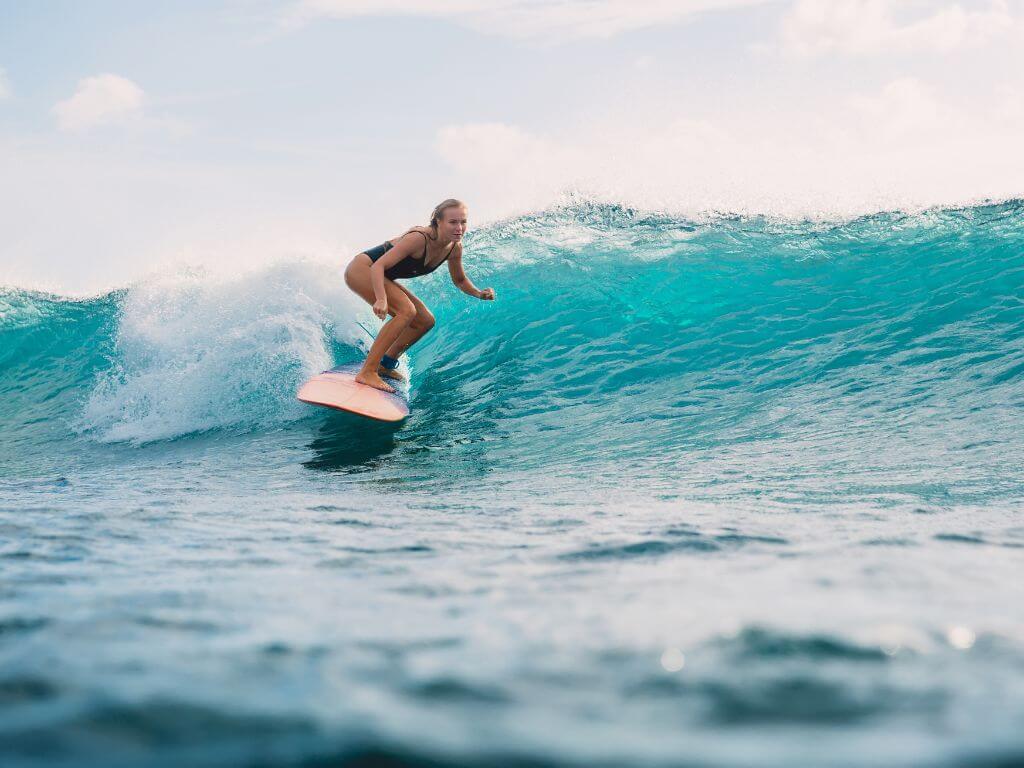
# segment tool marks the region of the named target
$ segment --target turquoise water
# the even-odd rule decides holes
[[[485,227],[467,238],[467,270],[478,285],[496,287],[498,302],[474,302],[437,275],[409,283],[435,312],[438,326],[406,360],[413,414],[397,428],[298,404],[293,393],[309,374],[358,358],[376,321],[342,286],[340,263],[285,262],[232,279],[196,273],[162,276],[85,301],[6,288],[0,292],[0,754],[4,765],[401,765],[1009,766],[1024,760],[1024,202],[872,217],[836,224],[719,217],[697,221],[609,206],[580,204]]]

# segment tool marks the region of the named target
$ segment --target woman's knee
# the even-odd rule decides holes
[[[408,301],[396,303],[392,308],[395,318],[404,324],[411,324],[415,322],[417,318],[417,310],[415,306],[412,302]]]
[[[413,324],[416,328],[424,332],[430,331],[435,326],[435,318],[429,310],[424,308],[417,311],[416,317]]]

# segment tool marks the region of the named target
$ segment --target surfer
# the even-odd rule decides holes
[[[347,286],[371,305],[376,316],[383,320],[390,314],[392,318],[384,324],[372,345],[360,371],[354,378],[357,382],[389,392],[396,391],[382,379],[382,375],[399,381],[404,377],[396,370],[400,356],[434,327],[435,318],[419,298],[397,280],[430,274],[447,260],[451,280],[464,293],[482,300],[494,300],[496,294],[492,288],[478,289],[465,274],[462,264],[462,241],[467,225],[467,206],[459,200],[447,199],[438,205],[432,213],[429,226],[411,228],[398,237],[356,255],[346,268],[345,277]]]

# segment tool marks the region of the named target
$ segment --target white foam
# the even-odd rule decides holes
[[[214,276],[198,271],[153,277],[129,289],[124,300],[116,340],[116,367],[99,379],[80,419],[80,428],[103,441],[149,442],[217,428],[255,429],[293,421],[309,413],[295,398],[295,391],[305,378],[332,365],[331,340],[354,346],[365,333],[357,324],[369,310],[346,288],[339,265],[302,261],[273,265],[239,277]]]

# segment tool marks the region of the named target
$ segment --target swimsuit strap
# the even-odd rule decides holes
[[[410,229],[405,234],[414,232],[422,235],[425,239],[422,260],[425,268],[427,264],[428,250],[428,245],[429,239],[427,235],[421,231],[416,229]],[[433,269],[435,269],[445,262],[450,256],[454,249],[456,243],[453,241],[446,255]]]
[[[426,263],[427,251],[427,242],[428,238],[423,232],[417,229],[409,229],[400,237],[403,237],[408,234],[413,233],[421,234],[425,238],[423,255],[422,258],[423,263]],[[415,258],[410,255],[405,258]]]
[[[423,236],[425,240],[424,245],[424,249],[422,259],[424,266],[425,266],[427,262],[428,252],[428,247],[429,239],[426,234],[421,231],[417,230],[412,230],[417,232]]]
[[[455,247],[456,243],[453,241],[444,259],[436,265],[439,266],[445,262],[449,258]]]

